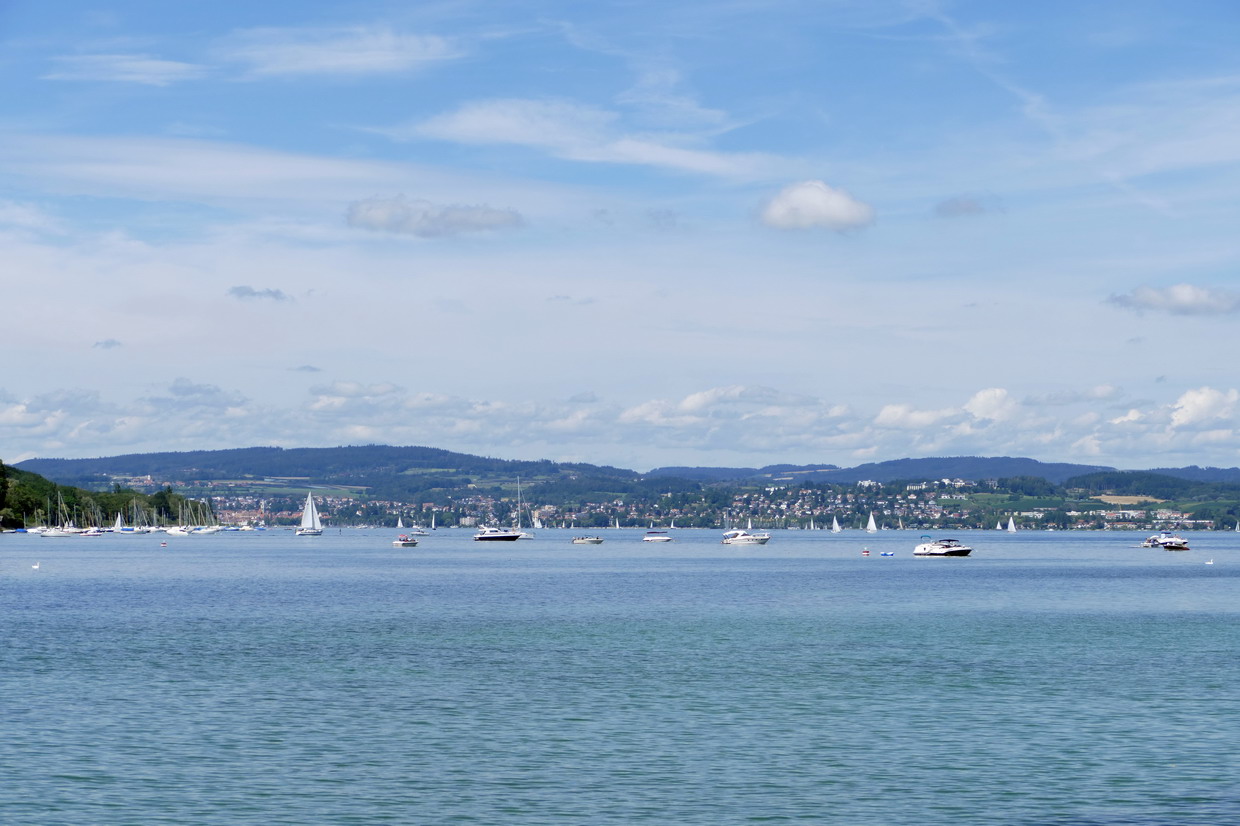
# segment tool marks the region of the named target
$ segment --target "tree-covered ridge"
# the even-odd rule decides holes
[[[111,524],[118,513],[129,523],[135,506],[144,514],[158,522],[165,523],[176,522],[184,511],[188,498],[167,488],[151,493],[144,493],[114,485],[108,490],[94,491],[58,484],[36,473],[0,463],[0,528],[19,528],[27,526],[52,524],[58,520],[61,507],[69,515],[77,514],[79,524],[87,520],[96,525]]]

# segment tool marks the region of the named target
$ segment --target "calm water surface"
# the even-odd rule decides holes
[[[1220,824],[1240,822],[1240,685],[1240,535],[1192,533],[1189,553],[1142,549],[1131,533],[959,533],[978,550],[969,559],[913,559],[918,532],[780,532],[762,549],[721,546],[718,532],[682,531],[671,545],[642,544],[639,531],[606,531],[602,546],[571,546],[569,531],[543,531],[535,541],[484,545],[450,529],[425,538],[417,549],[394,549],[394,532],[346,532],[299,539],[284,531],[177,538],[107,536],[93,539],[0,535],[0,822],[7,824],[741,824]]]

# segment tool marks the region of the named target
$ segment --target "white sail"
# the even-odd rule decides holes
[[[869,518],[866,530],[867,533],[874,533],[878,530],[876,522],[872,510],[869,515]]]
[[[1001,530],[1003,529],[1003,525],[1001,520],[998,520],[996,524],[995,529],[997,530]]]
[[[1014,522],[1014,518],[1010,516],[1008,521],[1007,528],[1006,527],[1007,532],[1016,532],[1017,530]]]
[[[405,527],[403,523],[403,519],[401,515],[398,515],[397,529],[402,529]]]
[[[320,519],[313,498],[312,493],[308,493],[306,503],[303,509],[303,513],[300,526],[296,531],[296,536],[318,536],[322,534],[322,528]]]
[[[842,528],[839,524],[838,519],[833,514],[831,532],[834,533],[838,533],[842,532]]]

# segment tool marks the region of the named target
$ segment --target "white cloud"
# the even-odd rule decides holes
[[[97,54],[93,55],[61,56],[53,59],[59,68],[43,76],[43,79],[68,81],[105,82],[126,82],[163,87],[178,82],[204,77],[207,72],[205,67],[189,63],[161,59],[141,54]]]
[[[351,203],[345,219],[350,226],[377,231],[414,235],[425,238],[450,236],[463,233],[518,228],[524,223],[520,214],[512,210],[494,208],[484,205],[437,205],[425,200],[408,200],[403,195],[392,198],[375,198]]]
[[[417,35],[400,33],[387,26],[356,26],[339,28],[259,28],[240,31],[221,42],[217,50],[223,59],[246,64],[254,76],[358,75],[405,72],[429,64],[458,58],[464,53],[448,38],[431,35]]]
[[[964,409],[977,419],[996,421],[1003,421],[1011,418],[1016,412],[1018,405],[1010,398],[1006,389],[998,388],[989,388],[976,392],[965,405]]]
[[[883,407],[875,418],[874,423],[876,427],[916,430],[928,428],[933,426],[944,420],[960,414],[958,410],[951,409],[929,410],[916,410],[907,404],[888,404]]]
[[[870,206],[854,198],[847,192],[834,188],[819,180],[811,180],[792,184],[786,187],[767,203],[761,214],[761,220],[767,226],[778,229],[808,229],[819,228],[840,231],[855,229],[869,225],[874,219],[874,211]]]
[[[1224,392],[1210,387],[1203,387],[1185,392],[1173,405],[1170,424],[1174,429],[1232,417],[1236,403],[1240,398],[1240,393],[1235,388]]]
[[[771,157],[756,153],[725,153],[684,146],[701,138],[681,133],[646,134],[624,130],[617,113],[590,106],[559,100],[517,99],[496,99],[469,103],[452,112],[431,118],[419,124],[380,131],[396,139],[427,137],[477,145],[508,144],[540,149],[562,159],[586,162],[640,165],[725,177],[747,178],[769,174],[777,165]]]
[[[1136,311],[1150,311],[1189,316],[1230,314],[1240,311],[1240,292],[1216,288],[1204,287],[1184,283],[1162,288],[1140,286],[1125,294],[1112,295],[1107,301],[1117,306]]]
[[[62,234],[65,230],[62,222],[36,206],[31,204],[9,201],[0,201],[0,227],[6,227],[43,233]]]

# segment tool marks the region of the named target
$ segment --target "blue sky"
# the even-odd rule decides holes
[[[16,3],[0,4],[0,220],[7,370],[0,377],[0,459],[269,445],[422,444],[502,457],[591,461],[633,467],[868,461],[926,455],[1018,455],[1128,467],[1240,464],[1240,381],[1234,368],[1240,307],[1240,13],[1231,2],[682,2],[516,2]]]

